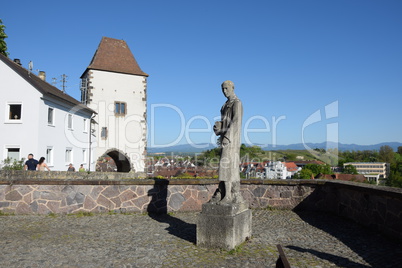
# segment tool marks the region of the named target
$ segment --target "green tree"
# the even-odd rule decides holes
[[[356,167],[352,165],[348,165],[344,167],[343,174],[358,174]]]
[[[295,174],[293,178],[296,179],[312,179],[310,178],[314,177],[313,172],[309,169],[303,168],[300,172]]]
[[[393,163],[395,159],[394,153],[393,149],[389,146],[388,145],[384,145],[380,147],[379,154],[379,160],[385,162],[389,163]]]
[[[8,37],[5,32],[5,25],[3,25],[3,23],[1,19],[0,20],[0,53],[6,56],[7,58],[9,53],[7,51],[7,45],[5,41],[6,38]]]
[[[260,148],[262,147],[256,146],[246,146],[245,144],[241,144],[240,151],[241,162],[258,161],[260,161],[260,159],[265,153],[265,151]]]
[[[402,155],[402,146],[399,146],[397,149],[397,153],[401,155]]]
[[[293,153],[286,153],[285,155],[286,161],[295,161],[297,158],[296,159],[297,155]]]
[[[306,164],[308,165],[304,166],[303,170],[306,169],[310,170],[314,176],[314,177],[321,173],[322,174],[331,174],[333,173],[331,169],[330,165],[326,165],[310,164]]]
[[[389,186],[402,188],[402,174],[396,171],[392,171],[390,174],[390,175],[386,182],[386,185]]]
[[[323,148],[315,148],[314,151],[316,151],[320,153],[326,153],[326,150]]]

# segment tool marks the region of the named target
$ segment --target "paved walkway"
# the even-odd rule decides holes
[[[197,213],[181,213],[156,217],[151,217],[145,214],[76,216],[0,216],[0,267],[176,267],[274,267],[278,254],[275,244],[281,244],[293,267],[402,267],[402,246],[355,224],[329,215],[310,212],[295,213],[291,211],[283,211],[255,210],[253,214],[253,238],[234,251],[215,250],[199,248],[195,245],[196,221]]]

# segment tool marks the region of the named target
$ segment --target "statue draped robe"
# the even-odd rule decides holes
[[[241,132],[241,128],[243,112],[242,103],[237,97],[231,100],[228,99],[221,109],[221,128],[219,133],[220,137],[219,140],[222,147],[221,156],[219,164],[219,181],[223,181],[226,183],[240,182],[240,173],[239,169],[240,161]],[[225,141],[226,138],[226,145],[224,145]]]

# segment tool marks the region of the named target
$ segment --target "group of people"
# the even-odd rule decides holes
[[[38,170],[39,171],[43,171],[47,170],[50,171],[50,169],[46,163],[45,162],[45,157],[41,157],[38,162],[38,160],[34,159],[34,157],[32,153],[31,152],[28,156],[28,160],[26,161],[24,166],[24,170],[29,170],[34,171]],[[72,163],[70,163],[68,168],[67,171],[70,171],[74,172],[76,171],[75,168]],[[84,172],[86,171],[83,165],[84,164],[81,164],[79,170],[79,172]]]

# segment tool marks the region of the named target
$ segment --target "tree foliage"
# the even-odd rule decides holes
[[[260,157],[261,155],[266,153],[258,146],[246,146],[245,144],[241,144],[240,151],[240,157],[246,157],[251,160],[251,159]]]
[[[394,161],[394,153],[393,148],[387,145],[384,145],[380,147],[379,153],[379,157],[380,161],[382,161],[388,163],[393,163]]]
[[[3,165],[1,169],[4,170],[23,170],[24,166],[24,158],[18,161],[19,160],[9,158],[5,158],[7,159],[3,160]]]
[[[7,45],[5,41],[6,38],[8,37],[5,32],[5,26],[0,18],[0,53],[6,56],[7,58],[9,53],[7,51]]]
[[[300,172],[295,174],[293,177],[293,179],[310,179],[315,176],[314,175],[313,172],[309,169],[303,168]]]
[[[343,174],[358,174],[356,167],[352,165],[348,165],[346,166],[345,166],[343,170]]]
[[[339,152],[339,157],[338,166],[342,168],[344,163],[351,162],[375,162],[379,161],[379,154],[376,150],[351,151],[345,150],[347,151]]]
[[[390,175],[386,182],[386,185],[389,186],[402,188],[402,175],[401,173],[396,171],[392,171],[390,174]]]
[[[293,161],[297,160],[297,155],[293,153],[286,153],[284,159],[285,157],[286,161]]]
[[[314,177],[318,175],[319,174],[332,174],[331,166],[330,165],[326,165],[310,164],[306,164],[308,165],[304,166],[302,170],[303,170],[307,169],[311,171]]]
[[[401,161],[399,157],[398,159],[400,160],[397,160],[390,164],[390,172],[389,176],[386,181],[386,184],[387,186],[398,187],[402,188],[402,159]]]
[[[253,158],[257,158],[266,153],[258,146],[246,146],[245,144],[241,144],[240,151],[240,157],[245,158],[242,160],[248,161],[252,161]],[[203,161],[207,159],[219,159],[221,151],[221,147],[217,147],[203,152],[198,156],[197,155],[197,159]]]

